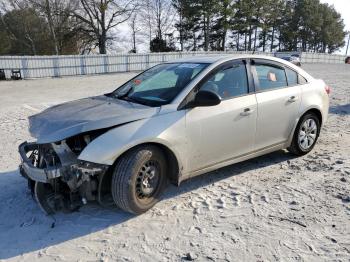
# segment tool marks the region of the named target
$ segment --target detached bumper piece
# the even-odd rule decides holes
[[[20,166],[20,171],[23,176],[34,181],[45,183],[49,183],[50,180],[56,178],[60,177],[66,167],[59,167],[55,166],[53,167],[39,168],[35,166],[35,156],[35,151],[39,150],[39,146],[33,143],[29,143],[25,142],[19,146],[19,151],[21,158],[22,162]],[[28,153],[31,153],[31,155],[27,156]]]
[[[101,188],[102,178],[106,176],[109,166],[82,161],[78,160],[77,156],[63,140],[62,142],[42,145],[24,142],[19,147],[19,152],[22,160],[19,168],[22,176],[26,178],[33,195],[43,211],[48,214],[52,214],[58,211],[68,212],[76,210],[89,201],[99,200],[99,194],[98,189]]]

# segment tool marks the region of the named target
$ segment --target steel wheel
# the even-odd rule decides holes
[[[161,195],[165,188],[167,183],[167,178],[166,174],[167,170],[167,162],[163,151],[156,146],[150,145],[145,145],[143,146],[135,147],[120,158],[115,167],[113,175],[111,188],[113,199],[116,205],[125,211],[136,214],[140,214],[145,212],[155,205],[160,199]]]
[[[144,164],[141,168],[138,175],[136,182],[136,188],[137,196],[139,199],[143,199],[149,197],[151,197],[158,187],[159,186],[160,178],[160,170],[159,163],[153,160],[151,160],[144,163]]]
[[[300,127],[298,139],[299,146],[304,150],[307,150],[313,146],[316,140],[316,138],[318,131],[317,125],[315,120],[310,118],[305,120]]]

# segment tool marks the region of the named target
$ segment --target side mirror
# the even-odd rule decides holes
[[[194,101],[191,102],[190,107],[194,108],[195,107],[202,107],[213,106],[217,105],[221,103],[221,99],[219,95],[213,92],[204,90],[200,90],[195,96]]]

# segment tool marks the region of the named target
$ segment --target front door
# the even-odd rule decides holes
[[[249,92],[246,65],[241,61],[233,61],[223,65],[213,73],[200,85],[199,89],[209,90],[220,95],[222,101],[218,106],[204,107],[198,107],[188,110],[186,114],[186,130],[189,154],[192,156],[188,161],[188,166],[190,173],[248,153],[253,151],[256,127],[257,111],[257,106],[255,94]]]

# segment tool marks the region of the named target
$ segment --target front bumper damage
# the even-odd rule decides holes
[[[72,151],[65,141],[43,145],[39,144],[24,142],[19,147],[19,153],[21,158],[20,171],[21,175],[28,180],[28,185],[39,205],[48,215],[60,210],[67,211],[72,211],[77,209],[89,201],[98,201],[103,205],[109,190],[107,177],[109,172],[109,166],[79,160],[77,154]]]
[[[47,183],[52,179],[58,178],[58,177],[62,176],[62,173],[64,173],[67,167],[55,167],[39,168],[35,166],[34,167],[33,159],[27,156],[28,153],[37,150],[38,146],[34,143],[30,143],[24,142],[19,147],[19,151],[21,159],[20,170],[21,175],[28,179],[30,179],[37,182]]]

